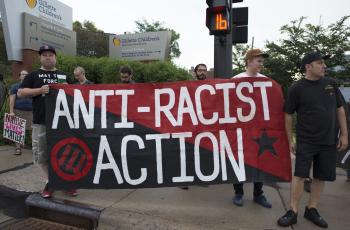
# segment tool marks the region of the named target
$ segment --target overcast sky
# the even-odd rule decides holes
[[[174,60],[176,64],[187,69],[199,63],[206,63],[209,67],[213,67],[213,36],[209,36],[209,32],[205,24],[205,11],[207,7],[205,0],[149,0],[145,1],[137,0],[59,0],[73,8],[73,21],[77,20],[81,21],[88,20],[94,22],[97,27],[109,33],[121,34],[125,32],[133,32],[136,28],[134,21],[145,19],[149,21],[159,21],[164,22],[164,26],[171,28],[180,33],[180,38],[179,43],[182,54],[179,59]],[[263,48],[266,40],[273,41],[278,40],[281,36],[279,29],[282,25],[288,24],[292,20],[298,19],[302,16],[307,16],[307,22],[315,24],[319,24],[328,25],[335,22],[345,15],[350,15],[350,0],[243,0],[245,2],[234,4],[234,7],[238,7],[249,6],[249,27],[248,35],[250,44],[254,35],[254,47]]]

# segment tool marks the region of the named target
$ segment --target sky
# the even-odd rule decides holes
[[[88,20],[94,22],[97,28],[101,29],[107,33],[123,34],[125,32],[134,32],[136,29],[135,21],[145,19],[150,22],[155,21],[161,21],[165,27],[171,28],[180,33],[179,46],[182,53],[180,57],[174,60],[177,65],[184,68],[189,69],[199,63],[206,63],[209,68],[212,68],[214,64],[214,36],[209,36],[209,32],[205,24],[205,17],[207,5],[205,0],[149,0],[145,1],[137,0],[60,0],[60,1],[73,8],[73,21],[77,20],[80,21]],[[350,15],[350,0],[245,0],[241,3],[233,4],[233,7],[249,7],[248,43],[252,45],[252,37],[254,37],[254,47],[259,48],[263,48],[266,41],[276,41],[282,37],[279,30],[282,25],[289,24],[290,21],[298,19],[303,16],[307,17],[307,23],[328,25],[335,22],[345,15]]]

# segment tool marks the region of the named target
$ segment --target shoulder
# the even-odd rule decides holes
[[[243,73],[240,73],[232,77],[233,78],[237,78],[248,77],[248,76],[246,72],[241,72]]]
[[[270,78],[268,77],[267,76],[260,73],[258,73],[257,77]]]
[[[334,78],[328,77],[324,77],[323,80],[326,84],[331,84],[333,86],[338,87],[338,83]]]
[[[12,84],[10,88],[12,89],[19,88],[21,84],[22,83],[14,83],[16,84]]]
[[[293,84],[289,87],[288,91],[290,92],[293,92],[298,90],[304,87],[305,86],[304,81],[303,79],[300,79],[296,81],[292,83]]]

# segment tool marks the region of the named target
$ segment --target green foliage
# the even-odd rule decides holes
[[[350,80],[350,64],[345,58],[345,52],[350,50],[350,27],[347,23],[350,16],[345,16],[335,23],[327,26],[319,25],[305,24],[305,17],[302,17],[298,20],[293,20],[290,24],[282,26],[280,30],[285,37],[276,42],[267,41],[266,46],[267,52],[270,56],[265,62],[266,69],[265,73],[280,83],[283,87],[285,89],[296,79],[300,78],[302,76],[300,72],[300,61],[303,55],[306,53],[318,50],[326,54],[330,54],[333,56],[327,64],[330,68],[329,69],[328,75],[341,81]],[[335,71],[334,66],[343,66],[340,70]]]
[[[83,23],[76,21],[73,24],[73,29],[77,35],[77,56],[99,57],[108,56],[108,43],[109,39],[108,35],[101,30],[96,27],[93,22],[85,20]]]
[[[1,21],[0,23],[0,73],[3,73],[1,74],[6,75],[6,68],[11,65],[10,64],[8,61],[7,56],[5,41],[2,25]]]
[[[245,58],[245,53],[250,49],[249,45],[245,44],[239,44],[234,46],[233,47],[232,59],[232,63],[235,68],[233,70],[233,76],[245,71],[245,61],[244,56]]]
[[[133,79],[137,82],[164,82],[186,80],[191,79],[191,75],[185,70],[180,68],[169,62],[155,62],[145,63],[133,61],[122,61],[104,57],[100,58],[88,57],[75,57],[63,55],[58,55],[58,68],[68,74],[73,79],[73,71],[76,66],[82,66],[87,71],[87,78],[95,83],[120,83],[119,69],[124,65],[128,65],[134,70]]]
[[[178,58],[181,54],[180,47],[179,49],[178,39],[180,38],[180,34],[175,31],[175,30],[168,28],[164,27],[162,22],[158,21],[152,22],[153,23],[148,22],[145,18],[141,21],[135,21],[137,29],[135,32],[138,33],[150,32],[165,31],[169,31],[171,32],[170,49],[170,54],[169,59],[172,60],[175,58]]]

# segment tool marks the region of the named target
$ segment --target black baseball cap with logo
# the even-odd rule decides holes
[[[44,45],[40,47],[38,53],[39,51],[39,55],[41,55],[44,51],[48,51],[54,53],[56,56],[56,52],[54,47],[49,45]]]
[[[332,56],[330,55],[325,55],[318,51],[314,52],[308,53],[302,58],[300,68],[302,72],[305,72],[305,65],[313,62],[319,60],[326,60],[330,58]]]

